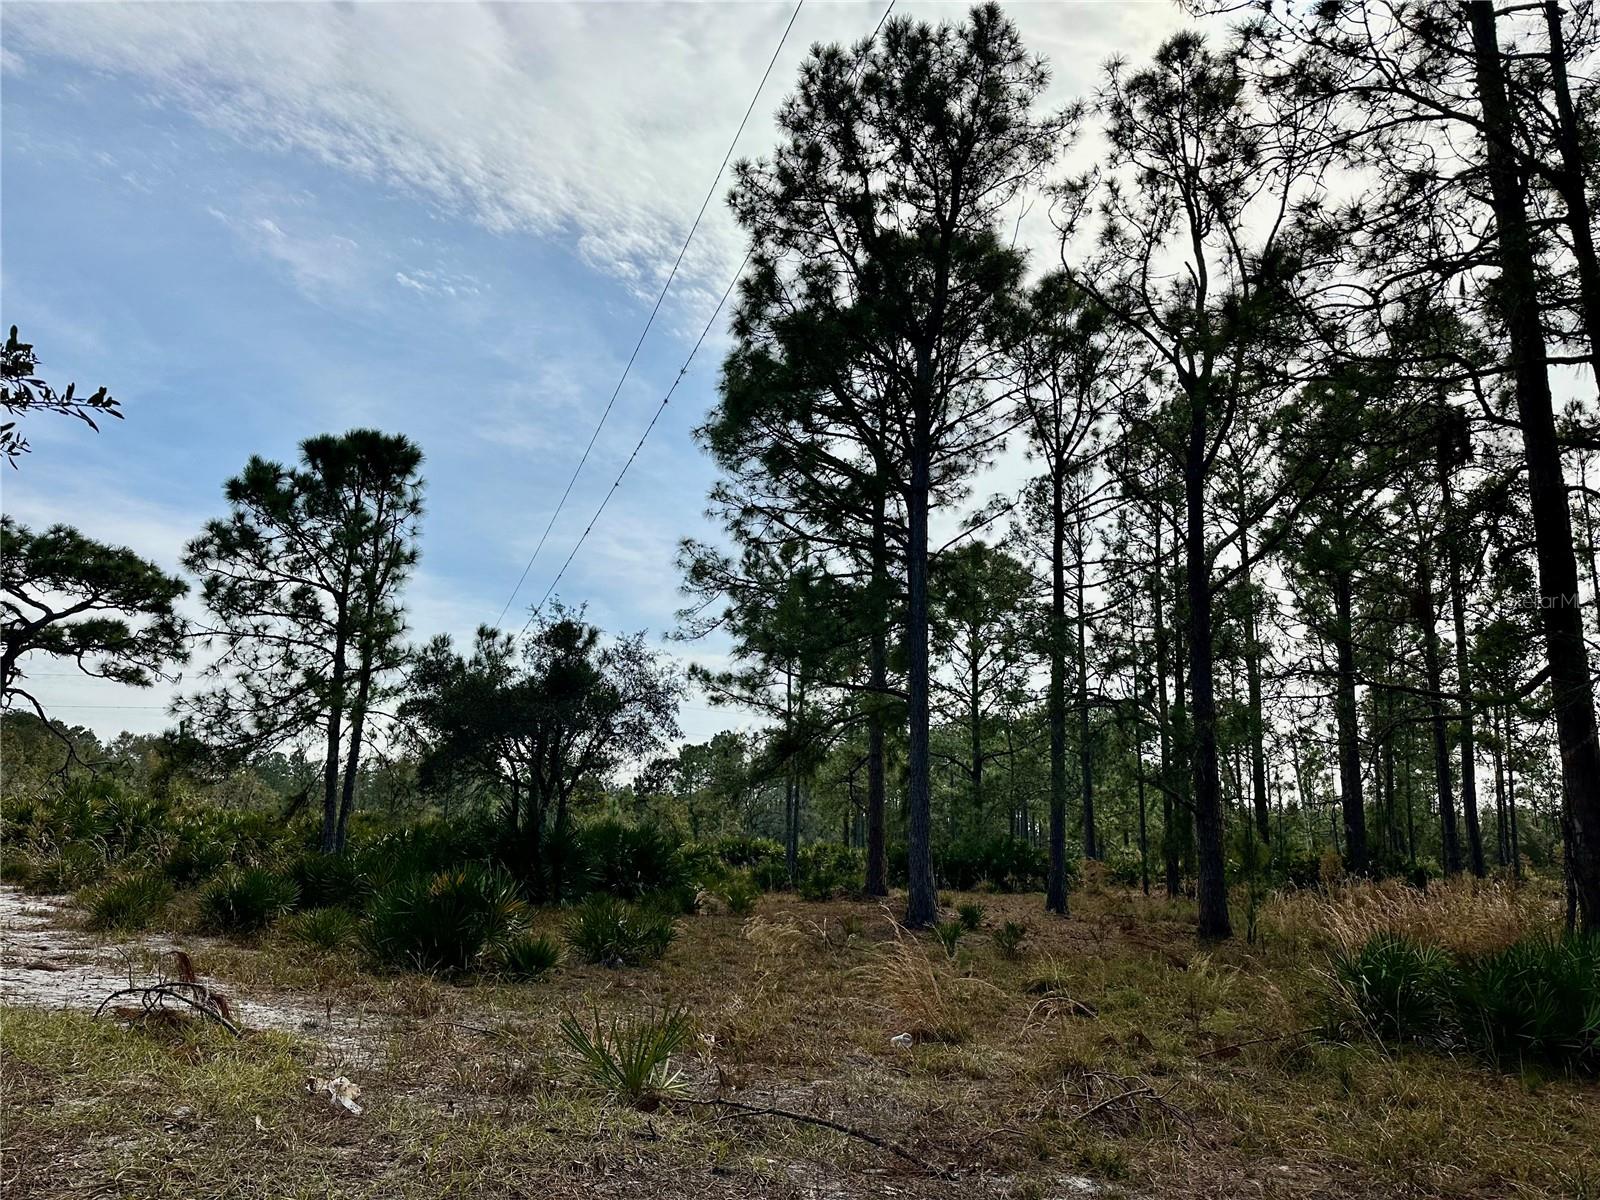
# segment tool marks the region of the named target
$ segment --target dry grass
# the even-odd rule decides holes
[[[10,1200],[117,1195],[207,1197],[726,1197],[1061,1197],[1487,1200],[1594,1196],[1600,1177],[1600,1088],[1593,1083],[1508,1076],[1443,1057],[1324,1043],[1292,1033],[1316,1021],[1323,948],[1382,919],[1479,941],[1505,936],[1510,910],[1539,921],[1542,904],[1484,889],[1435,889],[1422,905],[1363,888],[1273,902],[1275,926],[1264,947],[1196,945],[1189,906],[1108,888],[1075,896],[1072,920],[1044,918],[1040,896],[984,896],[991,921],[1028,920],[1029,950],[1014,962],[974,935],[951,961],[931,939],[898,929],[875,904],[766,897],[751,920],[715,913],[688,919],[663,962],[632,971],[570,965],[540,983],[453,985],[406,976],[372,977],[335,958],[313,964],[280,940],[198,951],[195,965],[248,1001],[279,989],[361,1031],[361,1053],[331,1050],[320,1029],[234,1041],[205,1030],[138,1031],[75,1014],[8,1011],[3,1017],[5,1144],[0,1190]],[[826,1117],[903,1144],[928,1170],[822,1127],[700,1110],[640,1113],[594,1095],[559,1039],[562,1012],[625,1014],[681,1004],[694,1014],[701,1037],[679,1062],[694,1093]],[[304,1077],[341,1073],[361,1084],[364,1115],[345,1119],[304,1097]],[[922,1040],[903,1050],[890,1037],[914,1030]]]
[[[1432,885],[1424,892],[1393,880],[1376,882],[1360,881],[1275,896],[1265,905],[1261,925],[1271,936],[1321,949],[1354,950],[1376,933],[1391,933],[1463,954],[1499,950],[1528,935],[1555,928],[1561,919],[1559,895],[1549,886],[1515,885],[1503,880],[1480,881],[1467,877]]]

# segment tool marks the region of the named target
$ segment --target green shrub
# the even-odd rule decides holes
[[[997,951],[1006,959],[1014,959],[1020,956],[1022,946],[1029,932],[1028,927],[1023,923],[1012,921],[1006,921],[990,937]]]
[[[984,884],[1004,893],[1043,890],[1048,874],[1048,855],[1045,848],[1020,839],[1002,837],[985,839],[965,839],[951,843],[938,857],[936,865],[940,886],[968,892]],[[1077,884],[1078,856],[1075,849],[1069,848],[1067,863],[1069,887]]]
[[[1340,1024],[1356,1024],[1378,1040],[1416,1042],[1450,1050],[1467,1049],[1499,1064],[1537,1063],[1575,1072],[1600,1072],[1600,936],[1535,937],[1522,940],[1496,953],[1458,958],[1386,933],[1373,936],[1359,951],[1334,958],[1334,1011]]]
[[[786,890],[792,885],[787,866],[781,857],[775,860],[762,860],[752,865],[750,872],[752,880],[762,892]]]
[[[731,914],[741,917],[747,917],[754,912],[761,893],[747,872],[731,875],[724,884],[720,894],[726,903]]]
[[[478,967],[486,953],[510,939],[526,918],[526,905],[515,882],[501,870],[473,865],[395,881],[377,890],[368,903],[368,919],[362,938],[369,957],[382,967],[454,974]]]
[[[636,966],[658,959],[666,952],[676,934],[675,922],[670,914],[629,905],[608,894],[595,893],[572,910],[565,927],[566,940],[584,961],[605,966]]]
[[[959,922],[965,931],[976,931],[981,927],[985,914],[985,909],[981,904],[973,902],[965,902],[957,906],[957,914]]]
[[[143,930],[158,924],[174,891],[165,878],[150,871],[143,871],[115,878],[93,888],[85,898],[89,928],[100,930]]]
[[[1538,1062],[1574,1071],[1600,1072],[1600,936],[1528,938],[1496,953],[1462,961],[1454,979],[1453,995],[1459,1026],[1466,1043],[1490,1059],[1506,1063]]]
[[[313,951],[330,953],[342,950],[354,944],[360,932],[360,923],[355,915],[343,908],[328,907],[299,912],[288,918],[284,925],[287,935],[293,942]]]
[[[30,892],[45,894],[58,894],[75,891],[98,881],[104,877],[109,866],[102,846],[96,842],[83,842],[63,846],[53,852],[45,850],[32,854],[25,885]]]
[[[359,861],[354,856],[318,853],[300,855],[290,866],[288,874],[298,888],[298,904],[301,909],[320,909],[334,907],[359,908],[368,894]]]
[[[632,825],[612,818],[587,825],[577,834],[577,856],[584,886],[626,899],[637,899],[646,894],[692,885],[678,842],[669,833],[652,825]]]
[[[687,1089],[680,1074],[671,1069],[671,1056],[689,1044],[693,1034],[693,1021],[682,1008],[660,1012],[648,1012],[635,1017],[614,1017],[606,1024],[595,1011],[589,1028],[568,1013],[559,1024],[563,1040],[577,1054],[584,1074],[593,1085],[614,1098],[643,1109],[653,1109],[664,1095],[681,1093]]]
[[[699,889],[692,883],[683,883],[650,892],[639,899],[639,907],[673,916],[692,916],[700,910],[702,899]]]
[[[511,978],[526,981],[539,979],[553,971],[560,963],[562,956],[561,945],[552,937],[545,934],[524,934],[501,943],[497,952],[497,960],[501,972]]]
[[[298,894],[293,882],[263,867],[229,868],[201,890],[199,901],[200,925],[210,932],[245,934],[262,930],[293,909]]]
[[[1332,966],[1337,986],[1334,1001],[1336,1019],[1355,1022],[1379,1042],[1448,1041],[1450,957],[1439,948],[1422,946],[1403,937],[1381,933],[1369,939],[1357,952],[1336,954]]]
[[[798,891],[805,900],[825,901],[850,888],[864,876],[864,860],[860,852],[848,847],[827,843],[815,843],[801,849],[798,860]]]
[[[778,863],[781,867],[785,862],[784,848],[779,842],[767,838],[736,836],[729,836],[693,845],[692,852],[708,851],[724,865],[733,868],[753,868],[763,863]]]

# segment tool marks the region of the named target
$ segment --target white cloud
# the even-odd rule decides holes
[[[215,4],[8,5],[8,70],[23,69],[18,53],[55,55],[134,78],[156,105],[174,104],[244,142],[305,154],[500,232],[526,232],[564,240],[588,264],[652,296],[662,279],[790,12],[787,4],[264,5]],[[1017,5],[1012,10],[1030,46],[1049,55],[1055,68],[1054,103],[1092,89],[1104,58],[1147,51],[1180,17],[1168,3]],[[856,40],[871,29],[883,9],[876,3],[813,6],[801,12],[738,150],[757,155],[772,144],[771,114],[792,84],[796,66],[813,41]],[[738,258],[739,236],[721,203],[714,202],[680,274],[681,302],[706,313]],[[313,288],[337,282],[342,253],[329,262],[286,230],[262,230],[262,247]],[[955,6],[907,3],[900,9],[920,18],[958,16]],[[417,291],[430,281],[406,268],[394,280]]]

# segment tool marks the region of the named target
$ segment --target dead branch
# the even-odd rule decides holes
[[[929,1170],[948,1178],[953,1177],[953,1172],[916,1156],[898,1144],[861,1129],[843,1124],[826,1118],[779,1108],[750,1105],[723,1098],[704,1099],[676,1096],[663,1096],[663,1102],[705,1107],[720,1107],[744,1116],[768,1116],[829,1129],[889,1152],[920,1169]]]

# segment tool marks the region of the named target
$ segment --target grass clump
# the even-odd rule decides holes
[[[526,906],[513,879],[498,870],[472,866],[401,879],[378,890],[370,901],[363,941],[368,955],[380,968],[456,974],[478,967],[488,953],[508,941],[526,919]]]
[[[949,957],[954,958],[956,954],[960,940],[968,928],[963,921],[958,919],[939,923],[934,929],[935,935]]]
[[[347,909],[330,907],[304,911],[287,918],[284,927],[288,938],[297,945],[314,952],[327,954],[344,950],[355,943],[360,933],[360,921]]]
[[[575,1052],[587,1080],[612,1098],[646,1111],[657,1107],[664,1096],[682,1094],[688,1090],[680,1072],[672,1070],[671,1057],[689,1043],[693,1034],[693,1022],[686,1010],[679,1008],[624,1018],[616,1017],[605,1023],[597,1011],[587,1026],[568,1013],[560,1023],[562,1039]]]
[[[120,876],[107,881],[91,889],[85,897],[89,928],[97,930],[142,930],[150,928],[160,921],[174,893],[170,883],[160,874],[147,871]]]
[[[219,933],[244,934],[260,931],[294,908],[298,894],[294,882],[260,866],[227,870],[201,890],[199,900],[200,925],[206,930]]]
[[[985,915],[985,910],[982,904],[968,901],[957,905],[957,918],[963,929],[970,932],[978,930],[982,925]]]
[[[573,909],[565,928],[565,939],[585,962],[609,966],[635,966],[654,961],[664,955],[676,935],[676,926],[671,914],[659,910],[629,905],[610,895],[593,894]]]
[[[725,881],[720,894],[732,915],[740,917],[748,917],[755,911],[761,892],[747,872],[740,872],[732,875]]]
[[[559,966],[562,958],[562,948],[556,939],[546,934],[524,934],[502,943],[497,951],[498,965],[502,974],[519,981],[533,981],[547,976]]]
[[[996,950],[1002,957],[1013,960],[1021,956],[1023,945],[1029,933],[1027,925],[1021,922],[1007,920],[991,936],[991,940]]]

